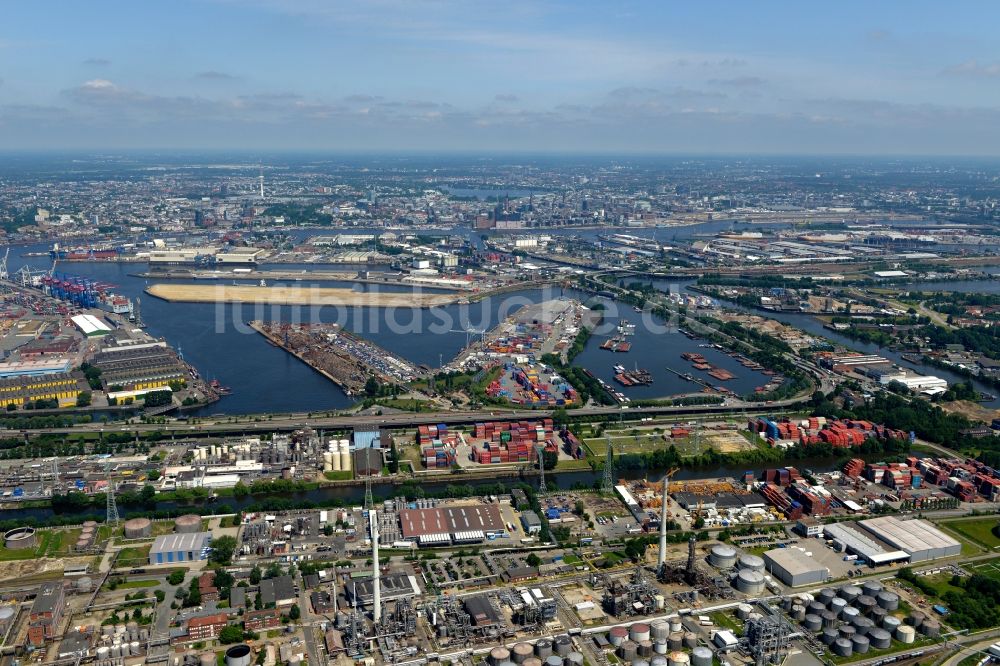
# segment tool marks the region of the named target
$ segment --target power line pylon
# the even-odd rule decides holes
[[[544,446],[537,444],[536,449],[538,459],[540,475],[540,479],[538,493],[543,494],[547,492],[547,489],[545,477],[545,465]]]
[[[115,488],[111,475],[111,467],[109,462],[105,469],[108,486],[106,493],[107,502],[106,515],[106,523],[118,526],[120,519],[116,503]]]
[[[606,443],[607,441],[606,456],[601,491],[604,494],[612,494],[614,486],[614,476],[613,445],[610,435],[606,434]]]

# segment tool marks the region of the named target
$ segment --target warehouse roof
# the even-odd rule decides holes
[[[94,316],[89,314],[82,314],[71,317],[71,321],[80,329],[83,334],[88,336],[92,335],[109,333],[112,329],[101,320]]]
[[[788,548],[779,548],[767,551],[763,555],[766,560],[784,570],[793,576],[805,574],[817,571],[829,571],[804,551],[793,547]]]
[[[36,615],[54,612],[62,592],[62,581],[58,582],[51,582],[43,583],[39,590],[33,603],[30,611],[32,615]]]
[[[194,533],[183,533],[163,535],[156,538],[150,552],[154,554],[158,552],[199,551],[211,540],[211,532],[196,532]]]
[[[876,538],[872,534],[856,528],[855,524],[849,523],[837,523],[824,526],[824,533],[827,537],[840,541],[848,550],[874,564],[881,564],[905,559],[910,555],[906,552],[895,548],[894,544],[887,544]]]
[[[953,547],[960,547],[960,542],[947,535],[926,521],[919,519],[914,519],[902,521],[892,516],[884,516],[859,522],[862,527],[895,546],[911,554],[920,551]]]
[[[505,525],[498,507],[494,504],[480,504],[472,506],[463,506],[417,509],[404,509],[400,511],[400,520],[404,538],[410,538],[443,534],[448,535],[476,531],[490,532],[505,530]]]
[[[422,509],[401,509],[400,518],[403,536],[408,538],[434,534],[449,533],[448,527],[443,513],[438,508],[426,508]]]
[[[260,580],[259,588],[262,602],[266,605],[272,603],[279,604],[284,600],[294,599],[296,596],[294,582],[291,576],[286,575]]]

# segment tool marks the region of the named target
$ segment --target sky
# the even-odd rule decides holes
[[[619,154],[701,154],[1000,155],[1000,3],[907,0],[814,2],[790,1],[734,1],[448,0],[128,0],[6,2],[0,27],[0,150],[242,149],[251,151],[500,152]]]

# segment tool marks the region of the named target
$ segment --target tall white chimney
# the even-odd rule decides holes
[[[663,482],[663,492],[661,512],[660,537],[657,572],[664,570],[667,545],[667,524],[669,517],[668,505],[669,485],[669,476],[665,475]]]
[[[379,538],[378,525],[376,511],[372,510],[369,515],[371,530],[373,569],[373,621],[377,623],[380,622],[381,616],[380,564],[379,563]]]

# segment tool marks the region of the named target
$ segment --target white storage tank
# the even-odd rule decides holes
[[[765,564],[763,559],[757,555],[749,554],[744,554],[739,557],[738,567],[741,569],[756,571],[763,571]]]
[[[347,440],[341,440],[340,449],[340,469],[343,471],[350,471],[352,468],[350,448]]]
[[[687,653],[677,651],[669,654],[668,661],[669,666],[689,666],[690,662],[690,659]]]
[[[737,557],[737,553],[734,548],[725,544],[717,544],[711,548],[709,555],[709,563],[718,568],[731,568],[735,565]]]
[[[252,654],[250,646],[244,643],[229,646],[225,653],[225,660],[226,666],[250,666],[252,658]]]
[[[341,471],[341,459],[340,455],[339,444],[329,453],[332,469],[335,471]]]
[[[763,574],[757,571],[747,570],[741,570],[738,575],[736,581],[736,586],[739,591],[748,595],[759,595],[763,593],[765,588],[765,580]]]
[[[708,647],[700,646],[693,649],[691,653],[691,666],[712,666],[713,660],[713,653]]]

